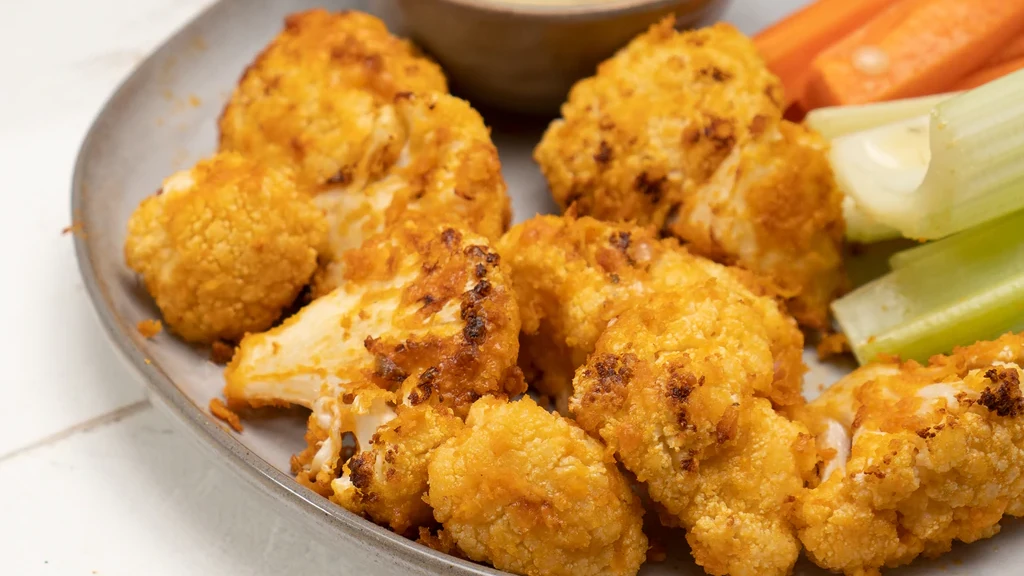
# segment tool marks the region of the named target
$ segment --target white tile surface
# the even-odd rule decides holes
[[[150,576],[217,575],[344,574],[338,558],[332,558],[328,549],[310,539],[300,528],[272,515],[263,495],[242,486],[235,475],[201,457],[162,414],[146,404],[121,420],[0,463],[0,531],[3,537],[0,573],[13,576],[54,575]]]
[[[61,236],[61,230],[70,224],[69,191],[73,163],[80,142],[96,112],[121,79],[164,38],[208,4],[209,0],[65,0],[57,2],[0,2],[5,28],[0,40],[0,174],[2,178],[0,217],[0,363],[4,402],[0,403],[0,456],[33,443],[83,421],[143,398],[139,387],[120,366],[100,332],[79,277],[70,238]]]

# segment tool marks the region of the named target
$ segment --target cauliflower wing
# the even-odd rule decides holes
[[[531,576],[564,575],[635,575],[646,555],[647,540],[641,529],[643,511],[637,496],[599,443],[569,421],[538,406],[529,397],[510,403],[491,397],[478,400],[471,409],[464,430],[434,452],[428,468],[429,484],[428,500],[444,530],[464,554],[475,561],[489,562],[499,569]]]
[[[438,66],[417,53],[410,43],[390,35],[380,19],[352,10],[336,14],[316,10],[289,16],[284,29],[246,71],[220,120],[222,149],[238,151],[264,162],[295,166],[303,188],[314,194],[314,201],[329,216],[329,251],[321,256],[322,266],[313,285],[313,298],[329,293],[343,276],[341,254],[397,222],[414,219],[425,224],[451,224],[496,240],[508,227],[512,213],[497,153],[482,117],[464,101],[448,95],[445,80]]]
[[[680,34],[670,18],[654,26],[600,66],[596,75],[576,83],[562,109],[562,118],[552,123],[534,152],[556,200],[564,209],[575,204],[579,213],[609,220],[649,224],[688,243],[693,251],[723,263],[738,265],[771,278],[798,321],[814,328],[827,328],[829,302],[847,285],[840,252],[844,229],[840,194],[827,161],[827,145],[817,134],[783,119],[781,82],[767,70],[750,41],[727,23]]]
[[[933,357],[928,365],[892,362],[866,366],[849,375],[803,409],[802,417],[818,436],[822,461],[820,484],[807,492],[798,502],[797,513],[800,537],[810,557],[818,566],[856,576],[878,574],[881,568],[907,564],[919,555],[934,556],[947,552],[954,540],[971,542],[997,534],[1002,515],[1024,516],[1024,400],[1020,386],[1024,336],[1009,334],[997,340],[955,350],[951,355]]]
[[[293,302],[316,270],[318,250],[324,245],[327,225],[321,212],[297,188],[290,170],[262,165],[234,153],[220,153],[168,178],[159,193],[143,201],[129,219],[125,251],[127,265],[141,275],[168,325],[183,338],[191,342],[236,341],[247,333],[268,329]]]
[[[316,417],[318,398],[334,398],[372,386],[398,394],[398,404],[443,404],[463,416],[472,402],[487,394],[516,395],[525,389],[516,362],[520,321],[512,290],[500,260],[484,238],[447,227],[424,227],[409,222],[368,240],[361,248],[346,252],[344,285],[316,300],[274,329],[244,338],[225,372],[225,396],[230,400],[254,405],[295,403],[313,409]]]
[[[582,428],[603,441],[629,471],[646,484],[651,497],[671,516],[670,523],[684,526],[695,559],[709,574],[741,576],[790,574],[801,547],[790,517],[793,502],[811,475],[816,461],[813,438],[804,426],[775,413],[770,402],[760,396],[772,388],[776,375],[772,340],[754,300],[733,291],[714,278],[682,290],[655,292],[641,305],[617,316],[601,335],[589,360],[577,370],[570,408]]]
[[[406,136],[398,161],[375,180],[335,186],[320,193],[313,200],[328,215],[331,252],[316,276],[313,289],[314,298],[327,293],[339,284],[344,275],[344,260],[338,257],[346,250],[359,246],[365,238],[399,222],[414,220],[425,225],[449,224],[475,232],[494,242],[507,229],[511,219],[511,206],[496,149],[482,118],[467,102],[445,94],[404,95],[396,99],[393,108]]]
[[[803,337],[795,324],[764,291],[755,276],[742,270],[726,267],[689,253],[673,239],[660,239],[652,229],[626,224],[603,222],[587,217],[577,218],[570,214],[562,217],[539,216],[513,227],[497,245],[509,268],[522,320],[520,363],[540,392],[562,400],[572,393],[571,383],[575,369],[585,363],[608,324],[625,310],[645,305],[654,293],[700,286],[714,278],[723,287],[749,302],[757,312],[757,323],[767,332],[774,364],[774,378],[757,391],[782,407],[802,402],[801,383],[804,367],[802,360]]]
[[[391,35],[381,20],[356,10],[332,13],[320,9],[288,15],[284,28],[245,71],[219,121],[221,150],[234,150],[265,162],[299,166],[300,183],[313,189],[350,180],[372,180],[397,160],[404,135],[399,121],[389,104],[401,93],[448,92],[442,69],[419,53],[410,42]]]

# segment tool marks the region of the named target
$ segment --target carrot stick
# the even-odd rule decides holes
[[[818,0],[758,33],[753,39],[756,46],[771,71],[780,77],[783,83],[787,105],[801,97],[808,69],[813,58],[822,50],[869,20],[897,0]]]
[[[1024,31],[1021,31],[1011,42],[1002,48],[987,61],[985,68],[1006,62],[1017,59],[1024,56]]]
[[[857,104],[932,94],[949,90],[956,81],[980,67],[1024,28],[1024,2],[1017,0],[904,0],[891,6],[872,20],[821,53],[813,62],[802,103],[807,110],[830,105]]]
[[[1024,68],[1024,55],[1016,59],[1006,61],[990,66],[986,67],[974,72],[963,78],[954,85],[954,90],[969,90],[990,82],[1008,74]]]

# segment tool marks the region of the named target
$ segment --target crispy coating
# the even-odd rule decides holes
[[[462,429],[464,423],[446,407],[423,405],[414,407],[398,406],[396,418],[381,426],[373,435],[369,444],[345,463],[342,476],[331,483],[332,492],[331,500],[351,511],[365,516],[378,523],[386,525],[399,534],[432,523],[432,509],[423,501],[427,491],[427,468],[430,456],[435,449]]]
[[[220,153],[166,179],[160,193],[143,201],[130,218],[124,252],[128,266],[140,274],[170,328],[187,341],[208,343],[217,340],[235,341],[248,333],[267,329],[297,297],[316,269],[318,249],[325,243],[326,225],[323,215],[297,188],[290,171],[260,164],[233,153]]]
[[[463,416],[473,401],[487,394],[514,395],[523,392],[522,376],[515,364],[518,351],[519,314],[506,272],[484,238],[446,227],[426,228],[408,222],[367,241],[361,248],[345,253],[345,282],[339,289],[311,303],[274,330],[244,338],[225,374],[227,399],[256,405],[296,403],[317,410],[318,397],[334,398],[369,387],[397,392],[399,404],[443,404]]]
[[[352,178],[370,179],[397,160],[403,137],[401,126],[389,105],[401,93],[447,92],[447,83],[439,66],[420,55],[410,42],[392,36],[378,18],[356,11],[332,12],[313,10],[287,16],[284,29],[247,68],[220,119],[220,148],[238,151],[266,162],[297,165],[301,184],[316,188]]]
[[[382,173],[378,179],[367,181],[357,180],[327,189],[315,197],[314,202],[326,212],[330,226],[330,253],[323,263],[314,283],[313,297],[323,295],[339,285],[344,275],[344,261],[340,256],[346,250],[359,246],[365,238],[399,222],[415,221],[425,225],[449,224],[481,235],[494,242],[507,229],[511,219],[511,206],[496,149],[482,118],[467,102],[444,94],[408,95],[397,98],[393,109],[406,137],[400,151],[402,160]]]
[[[448,531],[441,529],[434,531],[425,527],[420,527],[419,532],[418,543],[443,553],[460,558],[466,559],[465,555],[457,546]]]
[[[735,264],[770,277],[800,323],[817,328],[827,328],[828,304],[846,285],[840,250],[844,231],[841,208],[842,197],[828,165],[824,139],[805,128],[782,119],[782,89],[779,80],[768,71],[750,40],[726,23],[680,34],[671,18],[657,24],[599,67],[596,75],[576,83],[562,109],[563,118],[553,122],[534,152],[556,200],[564,209],[575,204],[580,214],[611,220],[649,224],[690,244],[693,251],[727,264]]]
[[[803,337],[791,318],[784,314],[774,300],[766,296],[756,277],[743,270],[725,267],[689,253],[673,239],[659,239],[653,230],[632,225],[603,222],[587,217],[539,216],[512,228],[498,244],[498,250],[509,267],[522,319],[523,332],[520,362],[536,387],[543,393],[562,399],[570,394],[574,370],[586,361],[609,322],[628,309],[646,305],[653,293],[703,285],[710,279],[716,279],[723,288],[750,302],[758,323],[768,335],[774,364],[773,379],[757,389],[759,393],[781,407],[802,403],[801,389]]]
[[[997,340],[958,349],[949,356],[935,356],[926,367],[913,362],[868,365],[850,374],[803,409],[803,417],[819,437],[823,463],[820,484],[802,496],[797,509],[800,537],[810,557],[818,566],[852,575],[878,574],[881,568],[906,564],[920,555],[933,556],[948,552],[954,540],[970,542],[997,534],[1002,515],[1024,516],[1024,400],[1020,386],[1024,336],[1008,334]]]
[[[451,224],[496,240],[508,227],[512,213],[497,153],[481,116],[464,101],[448,95],[444,78],[438,66],[418,54],[408,42],[390,35],[381,20],[356,11],[333,14],[318,9],[289,17],[283,30],[246,71],[220,120],[222,149],[239,151],[265,162],[295,166],[303,187],[315,195],[315,202],[329,216],[329,251],[321,256],[322,266],[314,281],[313,298],[331,291],[344,275],[342,253],[397,222],[414,219],[424,224]]]
[[[494,398],[483,398],[474,404],[466,421],[467,429],[435,451],[429,466],[429,500],[436,518],[458,546],[471,560],[492,563],[498,569],[531,576],[558,575],[635,575],[646,555],[647,541],[641,530],[643,507],[601,445],[569,421],[538,406],[528,396],[518,401],[510,403]]]
[[[325,385],[325,393],[316,399],[309,417],[305,438],[307,445],[305,449],[291,458],[291,467],[297,481],[326,497],[331,497],[336,486],[340,491],[349,489],[352,477],[342,466],[360,450],[372,449],[372,439],[377,430],[396,418],[396,393],[364,383],[347,385],[341,394],[330,393]],[[334,481],[342,479],[342,484],[335,486]],[[357,507],[356,513],[363,513]]]
[[[762,314],[750,297],[733,292],[713,278],[680,290],[656,292],[642,306],[623,312],[603,332],[588,362],[577,371],[570,408],[581,426],[604,443],[639,481],[646,482],[650,496],[685,529],[695,559],[709,574],[743,576],[789,574],[801,548],[790,518],[791,507],[815,465],[814,441],[804,426],[776,413],[763,395],[773,387],[775,367],[771,338],[763,323]]]

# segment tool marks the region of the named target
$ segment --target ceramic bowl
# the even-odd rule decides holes
[[[455,92],[477,104],[511,111],[550,115],[557,111],[574,82],[594,73],[597,65],[650,25],[673,12],[681,27],[691,27],[712,21],[725,9],[726,0],[376,0],[376,9],[390,16],[391,23],[416,41],[442,64],[450,78]]]

